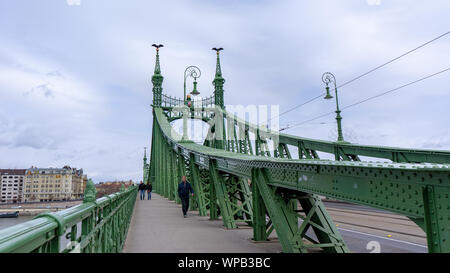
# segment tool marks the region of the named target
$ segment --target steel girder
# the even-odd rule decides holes
[[[191,182],[192,182],[195,193],[195,197],[194,199],[196,204],[195,208],[199,211],[199,215],[202,216],[206,216],[207,214],[207,197],[204,190],[204,187],[202,179],[198,165],[195,164],[195,161],[194,154],[192,154],[191,153],[189,162],[190,164]]]
[[[154,114],[153,116],[152,133],[151,145],[150,156],[149,179],[152,184],[154,192],[157,192],[156,179],[156,156],[157,158],[156,152],[157,152],[155,148],[156,144],[156,140],[155,140],[157,132],[156,131],[156,125],[157,127],[156,118]]]
[[[286,144],[284,144],[280,143],[276,149],[274,149],[274,157],[281,158],[287,158],[291,159],[292,157],[288,148]]]
[[[181,180],[182,175],[187,177],[187,168],[185,159],[181,152],[181,149],[178,149],[177,157],[178,167],[178,175],[179,173],[178,180],[181,181]],[[177,202],[180,203],[181,203],[181,201],[178,197]],[[178,182],[177,185],[178,187]]]
[[[447,187],[433,185],[429,185],[422,188],[422,193],[424,201],[424,222],[427,235],[428,249],[430,253],[439,253],[441,252],[450,253],[450,201],[449,203],[450,189]]]
[[[229,197],[227,186],[224,182],[224,178],[222,174],[218,171],[216,162],[212,160],[209,164],[210,175],[213,185],[213,189],[215,197],[219,205],[220,211],[225,228],[236,228],[237,226],[234,220],[233,210],[231,205],[231,201]]]
[[[322,205],[316,202],[315,194],[387,210],[408,216],[426,231],[429,243],[429,252],[450,252],[448,211],[449,210],[450,166],[436,164],[371,163],[371,162],[315,160],[292,160],[279,157],[279,159],[234,153],[190,143],[179,143],[172,139],[170,124],[156,111],[158,129],[173,149],[178,149],[180,153],[194,154],[194,164],[213,171],[212,176],[216,182],[210,184],[210,200],[216,200],[211,202],[214,207],[220,201],[214,197],[217,182],[226,184],[227,182],[222,176],[231,175],[252,179],[252,169],[264,169],[267,179],[261,179],[268,188],[273,189],[277,202],[283,206],[279,198],[283,199],[287,205],[285,192],[293,191],[297,196],[308,194],[313,211],[322,211]],[[253,226],[256,240],[267,238],[267,228],[269,228],[262,211],[265,205],[268,213],[269,211],[263,197],[267,199],[267,192],[255,195],[255,190],[253,192]],[[310,238],[317,241],[312,244],[326,249],[345,250],[346,247],[334,242],[333,247],[322,238]],[[319,221],[322,225],[317,225],[316,221],[305,224],[328,235],[324,237],[339,241],[339,236],[332,236],[328,234],[336,235],[329,230],[325,232],[323,223],[328,221]],[[288,245],[295,241],[298,246],[300,241],[295,239],[292,234],[309,235],[303,232],[305,228],[296,233],[291,233],[289,240],[281,240],[284,249],[295,249]],[[286,232],[271,219],[279,237]],[[302,217],[309,222],[314,217],[307,214]],[[326,213],[315,217],[327,218]],[[308,205],[301,204],[303,212]],[[286,224],[293,220],[285,219]],[[210,161],[215,161],[211,168]],[[304,150],[310,149],[305,145]],[[301,247],[299,249],[306,249],[307,247]]]
[[[246,128],[248,131],[271,138],[275,137],[280,144],[290,145],[299,149],[299,155],[304,152],[314,158],[319,159],[317,152],[321,152],[334,154],[336,159],[345,160],[348,158],[353,161],[358,161],[359,156],[364,156],[383,159],[387,159],[399,163],[419,163],[421,162],[450,164],[450,152],[448,151],[396,148],[398,147],[389,147],[362,145],[347,143],[339,143],[335,142],[311,139],[290,135],[279,133],[279,131],[267,130],[243,120],[224,110],[216,107],[215,111],[221,111],[223,116],[227,118],[233,118],[239,128]],[[243,140],[242,135],[240,140]]]
[[[170,200],[176,200],[177,196],[177,179],[174,173],[176,169],[175,157],[174,153],[170,148],[167,142],[165,148],[166,157],[166,161],[167,179],[166,183],[167,183],[168,190],[167,194],[168,194],[167,198]]]
[[[229,189],[230,197],[232,198],[233,202],[232,202],[234,210],[235,218],[237,221],[241,221],[251,225],[253,224],[253,212],[252,195],[251,190],[248,179],[235,176],[231,176],[230,179],[231,179],[229,184],[226,184],[230,187]]]
[[[280,144],[293,146],[298,148],[299,159],[305,158],[306,159],[312,158],[319,159],[317,152],[321,152],[333,154],[337,160],[342,160],[359,161],[359,156],[364,156],[383,159],[387,159],[399,163],[418,163],[422,162],[447,164],[450,163],[450,152],[448,151],[396,148],[392,147],[373,146],[353,144],[349,143],[342,143],[304,138],[280,133],[277,131],[266,130],[238,118],[234,115],[227,112],[219,107],[212,109],[210,108],[201,110],[210,113],[216,113],[220,116],[227,119],[227,124],[233,124],[238,127],[239,133],[235,135],[238,139],[238,147],[243,147],[239,150],[242,154],[245,149],[243,145],[247,145],[248,149],[253,146],[249,144],[248,132],[252,132],[256,135],[263,135],[277,138]],[[215,136],[213,134],[208,136],[212,139],[204,142],[214,142]],[[192,116],[192,118],[205,120],[202,114],[201,116]],[[265,138],[260,137],[261,141],[265,141]],[[258,142],[258,138],[254,141]],[[207,145],[211,147],[215,146]]]
[[[162,107],[162,77],[159,66],[159,54],[152,79],[154,98],[153,112],[154,118],[153,127],[150,174],[156,192],[171,197],[180,175],[189,175],[199,194],[203,189],[203,201],[198,193],[195,204],[201,211],[209,205],[210,219],[217,219],[220,211],[225,227],[236,227],[236,220],[245,213],[252,218],[255,240],[266,240],[274,228],[285,252],[305,252],[312,247],[319,247],[329,252],[348,252],[346,247],[317,195],[362,204],[395,212],[407,216],[426,231],[429,252],[450,252],[450,164],[450,152],[382,147],[331,142],[298,137],[264,129],[237,118],[224,110],[223,89],[224,80],[221,73],[219,53],[217,57],[216,76],[214,82],[216,107],[212,109],[201,109],[200,114],[192,117],[208,121],[215,116],[218,123],[211,126],[204,146],[175,140],[169,121],[180,117],[169,114],[165,116],[163,111],[171,111],[170,107]],[[393,164],[385,163],[360,162],[360,156],[392,160]],[[336,161],[320,160],[317,152],[333,154]],[[297,147],[300,160],[292,160],[288,146]],[[272,158],[267,143],[268,139],[276,141]],[[252,180],[252,192],[246,189],[245,184],[236,182]],[[255,134],[255,153],[253,153],[250,132]],[[228,125],[228,136],[235,134],[227,139],[224,123],[225,117]],[[419,162],[438,163],[442,165],[418,164],[406,164]],[[177,178],[173,178],[173,168],[177,169]],[[239,127],[239,139],[234,131]],[[271,216],[269,222],[265,215]],[[242,195],[241,199],[235,198]]]
[[[226,190],[228,193],[228,199],[225,200],[230,203],[231,212],[230,210],[231,219],[236,223],[236,227],[239,222],[242,222],[252,226],[252,217],[253,213],[252,204],[252,196],[249,184],[247,179],[238,177],[238,176],[228,174],[224,174],[224,183],[226,186]]]
[[[269,186],[270,182],[270,177],[264,169],[256,168],[252,170],[252,181],[257,189],[256,194],[261,194],[258,198],[262,199],[275,229],[285,252],[308,252],[309,249],[320,248],[327,252],[336,253],[349,252],[341,236],[327,212],[321,200],[318,196],[305,193],[291,192],[281,192],[275,187]],[[266,215],[260,207],[259,216],[260,223],[257,223],[260,239],[267,239],[266,225],[262,217]],[[316,238],[306,233],[310,227]],[[298,211],[297,204],[298,199],[302,209]],[[299,225],[298,217],[302,219]],[[297,213],[303,212],[304,216]]]

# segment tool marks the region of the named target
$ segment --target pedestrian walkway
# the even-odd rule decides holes
[[[126,241],[123,252],[128,253],[153,253],[157,252],[168,253],[194,253],[198,252],[215,253],[250,253],[281,252],[281,247],[278,241],[270,242],[256,243],[251,240],[252,236],[252,229],[246,225],[238,228],[228,230],[224,228],[222,220],[216,220],[212,221],[207,217],[200,217],[196,211],[188,211],[188,218],[183,218],[181,206],[156,194],[152,194],[152,200],[141,200],[137,199]]]

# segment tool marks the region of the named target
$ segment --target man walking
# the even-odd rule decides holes
[[[146,185],[141,181],[138,190],[139,188],[140,196],[140,200],[145,200],[145,195]]]
[[[182,205],[182,209],[184,217],[184,218],[188,217],[186,215],[189,208],[189,194],[191,193],[193,197],[194,195],[194,191],[190,183],[186,181],[186,176],[182,176],[182,182],[179,184],[178,189],[178,194],[181,200]]]
[[[150,182],[147,186],[147,190],[148,200],[151,200],[152,184]]]

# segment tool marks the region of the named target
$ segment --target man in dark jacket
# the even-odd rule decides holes
[[[179,184],[178,189],[178,194],[181,200],[183,214],[185,218],[187,217],[186,215],[189,208],[189,198],[190,192],[194,197],[194,191],[190,183],[186,181],[186,176],[182,176],[182,182]]]
[[[140,194],[140,200],[145,200],[145,195],[146,185],[141,181],[139,185],[139,189],[138,187]]]
[[[149,183],[147,186],[147,190],[148,200],[151,200],[152,184]]]

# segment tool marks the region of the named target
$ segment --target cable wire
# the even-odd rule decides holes
[[[450,71],[450,67],[448,68],[440,71],[419,79],[390,90],[365,99],[352,104],[345,106],[340,110],[344,110],[355,106],[374,99],[388,94],[399,90],[409,86],[420,82],[443,73]],[[284,128],[280,129],[280,132],[286,130],[294,128],[304,124],[321,118],[332,114],[336,112],[333,111],[332,112],[326,113],[316,117]]]
[[[392,63],[397,60],[418,50],[447,35],[450,34],[450,31],[445,32],[447,33],[442,34],[423,44],[399,56],[372,69],[367,72],[360,75],[348,81],[341,85],[337,86],[337,88],[340,88],[345,86],[371,73],[387,65]],[[267,123],[272,120],[272,119],[277,118],[299,108],[316,100],[325,95],[325,93],[322,93],[322,94],[307,101],[299,105],[295,106],[280,114],[267,120],[266,123]]]

